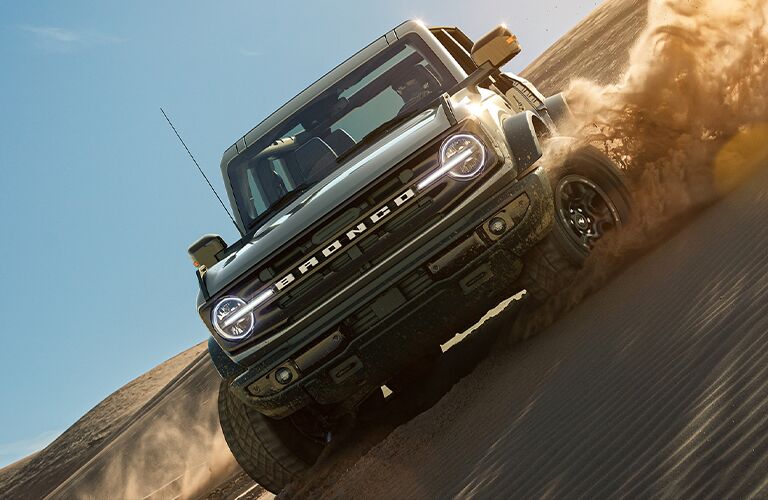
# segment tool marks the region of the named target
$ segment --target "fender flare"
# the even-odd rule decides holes
[[[543,156],[543,152],[540,139],[550,135],[550,130],[542,118],[529,110],[512,116],[504,120],[502,124],[503,132],[519,173],[526,171],[531,167]]]
[[[231,360],[228,356],[215,340],[213,337],[209,337],[208,342],[208,352],[212,362],[218,373],[223,379],[231,379],[245,371],[245,368]]]
[[[561,129],[569,123],[573,122],[574,117],[566,98],[562,92],[545,99],[543,103],[550,117],[558,129]]]

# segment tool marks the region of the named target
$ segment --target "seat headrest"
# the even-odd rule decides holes
[[[438,87],[439,83],[437,79],[433,73],[429,69],[422,65],[415,65],[413,69],[415,76],[420,82],[425,82],[429,84],[430,89],[434,89]]]
[[[324,141],[318,137],[314,137],[295,150],[295,159],[299,164],[306,180],[311,181],[318,180],[321,173],[329,166],[335,163],[336,155],[331,147]]]

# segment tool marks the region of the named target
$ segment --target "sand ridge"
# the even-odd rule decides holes
[[[161,364],[127,384],[106,398],[63,433],[47,447],[34,455],[0,470],[0,498],[40,498],[48,494],[62,481],[66,480],[94,456],[123,430],[141,410],[162,397],[164,389],[176,379],[181,372],[197,359],[206,354],[206,343],[201,343]]]

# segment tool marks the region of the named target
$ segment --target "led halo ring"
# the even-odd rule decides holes
[[[242,340],[251,334],[254,329],[254,316],[251,311],[236,323],[228,327],[224,327],[223,323],[226,318],[235,311],[247,305],[243,299],[231,295],[220,300],[213,309],[211,313],[211,321],[217,333],[224,339],[230,341],[238,341]],[[232,330],[239,331],[239,333],[232,334]],[[226,312],[221,310],[228,307]]]
[[[476,168],[469,173],[458,173],[454,171],[455,167],[448,171],[448,175],[456,179],[461,180],[471,179],[480,174],[485,166],[486,158],[486,150],[482,142],[474,135],[466,133],[459,133],[451,136],[444,141],[440,149],[440,162],[444,165],[451,159],[446,157],[446,151],[454,142],[462,140],[468,141],[471,143],[468,147],[473,148],[474,152],[467,160],[479,153],[480,157]]]

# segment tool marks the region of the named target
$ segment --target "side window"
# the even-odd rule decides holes
[[[466,73],[469,74],[476,70],[477,66],[472,59],[470,54],[472,43],[469,38],[456,28],[431,28],[431,32],[459,64]]]

